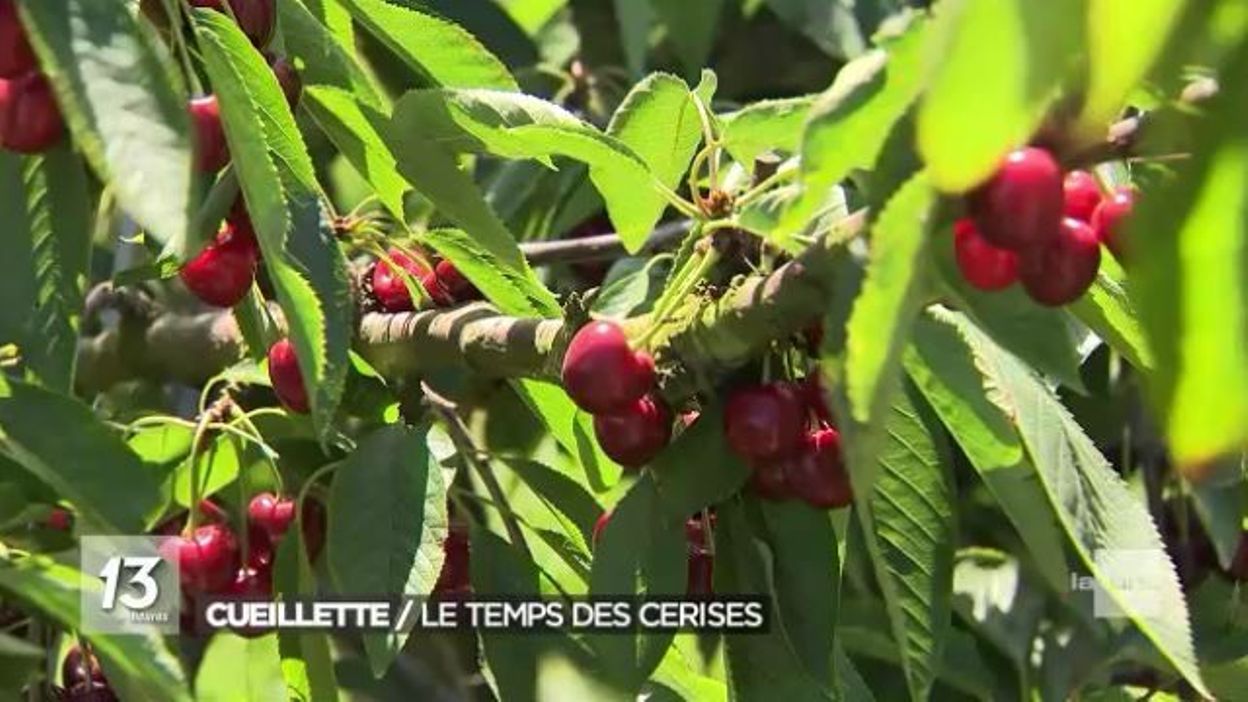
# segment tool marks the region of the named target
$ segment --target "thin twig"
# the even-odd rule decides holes
[[[426,382],[422,381],[421,386],[422,391],[432,408],[442,417],[448,428],[452,439],[467,465],[478,473],[492,501],[496,504],[512,543],[527,557],[532,557],[515,514],[512,510],[491,465],[487,461],[479,460],[479,451],[475,444],[467,427],[457,413],[457,405],[431,388]]]
[[[617,258],[627,254],[619,235],[614,233],[581,238],[522,243],[520,249],[532,266],[556,263],[589,262]],[[642,256],[666,249],[677,244],[690,229],[693,222],[682,220],[661,225],[653,231],[636,255]]]

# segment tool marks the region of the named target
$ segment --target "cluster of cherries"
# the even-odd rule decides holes
[[[235,533],[231,530],[226,513],[210,500],[200,501],[199,512],[208,521],[189,531],[177,519],[158,527],[157,532],[167,536],[160,548],[163,557],[178,564],[184,604],[184,628],[193,632],[193,619],[186,617],[193,612],[196,599],[202,596],[219,596],[245,598],[270,598],[272,594],[272,568],[277,545],[295,520],[296,501],[266,492],[254,495],[247,507],[248,553],[241,553]],[[315,560],[324,545],[326,518],[324,509],[319,501],[309,498],[304,501],[302,513],[302,532],[309,560]],[[255,636],[264,632],[247,630],[237,632],[246,636]]]
[[[1002,290],[1018,280],[1032,300],[1047,306],[1061,306],[1080,298],[1093,283],[1100,265],[1102,242],[1120,260],[1125,252],[1122,229],[1134,206],[1134,191],[1122,187],[1104,196],[1095,178],[1087,171],[1072,171],[1064,177],[1058,163],[1047,150],[1029,146],[1010,153],[990,180],[967,196],[968,217],[955,222],[954,235],[956,262],[964,278],[974,287],[988,291]]]
[[[0,148],[24,154],[40,153],[49,149],[61,140],[64,130],[64,121],[47,77],[41,71],[18,15],[15,0],[0,0]]]
[[[371,282],[373,296],[385,311],[395,313],[415,310],[415,303],[405,282],[406,278],[418,281],[425,292],[437,307],[446,307],[481,298],[481,292],[448,260],[441,260],[431,265],[427,259],[415,257],[397,248],[390,248],[387,253],[388,260],[379,261],[372,271]]]
[[[852,490],[842,457],[839,432],[832,426],[830,413],[824,403],[818,377],[813,374],[799,383],[779,382],[740,388],[732,393],[725,408],[724,421],[725,436],[731,450],[751,467],[751,488],[762,498],[775,501],[799,499],[816,508],[833,509],[844,507],[852,502]]]
[[[118,698],[104,674],[95,655],[89,649],[85,650],[77,645],[69,647],[61,666],[61,678],[62,688],[56,690],[56,698],[62,700],[90,700],[94,702],[115,702]]]
[[[645,351],[633,351],[620,325],[607,321],[594,321],[581,328],[572,339],[563,360],[561,376],[564,388],[577,406],[593,415],[595,435],[605,454],[624,467],[639,468],[650,462],[670,441],[673,421],[671,410],[655,392],[656,373],[653,357]]]
[[[687,580],[686,591],[688,595],[709,595],[713,593],[713,578],[714,557],[709,541],[705,522],[702,515],[698,514],[687,519],[684,526],[687,550]],[[592,533],[592,543],[595,548],[612,515],[611,511],[603,511],[595,522]],[[716,515],[711,511],[707,517],[713,527]]]

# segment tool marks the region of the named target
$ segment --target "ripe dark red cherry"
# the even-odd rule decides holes
[[[191,99],[188,106],[195,138],[195,166],[198,171],[205,173],[216,173],[229,162],[230,155],[216,95],[206,95]]]
[[[73,523],[73,517],[71,513],[63,508],[57,507],[51,510],[46,517],[44,523],[47,528],[57,531],[69,531]]]
[[[788,484],[794,495],[814,507],[824,509],[835,509],[849,505],[852,501],[852,491],[841,453],[839,433],[830,427],[806,434],[801,452],[797,458],[788,464]]]
[[[1125,233],[1126,223],[1133,211],[1135,195],[1133,189],[1121,187],[1102,201],[1092,216],[1091,225],[1099,241],[1105,244],[1116,257],[1121,259],[1125,253]]]
[[[259,567],[245,566],[238,568],[232,580],[226,587],[221,596],[236,599],[258,601],[271,600],[273,596],[272,575],[271,569],[267,566]],[[273,629],[266,627],[230,627],[233,632],[245,638],[254,638],[264,635]]]
[[[41,153],[56,145],[62,138],[64,131],[64,122],[51,87],[45,77],[37,71],[31,71],[11,79],[0,79],[0,147],[15,152],[27,154]]]
[[[193,593],[218,593],[224,590],[234,577],[238,559],[238,546],[233,534],[226,525],[213,523],[199,526],[192,533],[171,537],[162,544],[161,553],[167,559],[176,560],[180,569],[180,577],[183,588]]]
[[[724,415],[725,436],[730,448],[738,455],[749,462],[779,458],[794,454],[800,446],[805,421],[805,406],[797,392],[790,385],[778,383],[737,389],[729,398]]]
[[[636,401],[630,406],[609,414],[594,415],[595,434],[604,452],[623,467],[639,468],[649,463],[670,442],[672,426],[671,412],[663,401],[648,395]]]
[[[270,61],[270,66],[288,104],[292,110],[296,108],[300,99],[303,87],[301,78],[294,66],[289,60],[283,57],[279,57]]]
[[[0,78],[16,78],[37,68],[37,61],[20,20],[14,0],[0,0]]]
[[[1055,237],[1060,226],[1064,205],[1061,169],[1052,155],[1044,149],[1028,147],[1010,152],[990,180],[969,194],[968,201],[971,214],[983,237],[996,246],[1018,251],[1042,245]]]
[[[1063,181],[1064,199],[1064,216],[1080,220],[1086,222],[1090,222],[1094,211],[1100,203],[1102,198],[1101,191],[1096,179],[1091,173],[1081,170],[1076,170],[1068,173]]]
[[[373,271],[372,280],[373,294],[384,309],[390,312],[410,311],[414,309],[414,303],[406,285],[403,276],[390,262],[379,260]],[[421,281],[424,276],[430,272],[429,266],[424,262],[416,259],[396,248],[392,248],[386,253],[390,260],[417,281]]]
[[[470,548],[468,531],[464,525],[452,523],[443,547],[445,557],[443,566],[432,592],[438,595],[454,595],[467,593],[471,590],[470,567]]]
[[[204,248],[195,258],[184,264],[179,274],[186,287],[200,300],[210,305],[225,308],[236,306],[246,295],[254,282],[258,257],[258,249],[254,239],[227,223],[218,234],[216,240]]]
[[[442,260],[436,265],[435,272],[437,281],[455,302],[463,302],[480,298],[482,293],[448,260]]]
[[[92,653],[84,651],[78,646],[74,644],[67,652],[61,666],[62,683],[64,687],[69,688],[75,687],[85,683],[91,685],[99,684],[107,685],[107,681],[97,659]]]
[[[311,410],[306,390],[293,345],[287,337],[273,344],[268,351],[269,377],[274,390],[281,404],[292,413],[305,414]]]
[[[602,533],[610,519],[611,515],[611,511],[603,511],[595,522],[592,532],[591,545],[596,547]]]
[[[1003,289],[1014,283],[1018,277],[1018,255],[1013,251],[995,246],[981,236],[972,220],[965,218],[957,221],[954,226],[955,260],[964,279],[974,287],[987,291],[994,291]]]
[[[455,301],[448,290],[442,285],[436,273],[431,271],[426,273],[420,277],[420,282],[422,287],[435,306],[440,307],[448,307],[453,305]]]
[[[792,494],[788,484],[788,465],[795,458],[789,457],[785,458],[757,461],[750,466],[751,472],[749,483],[750,487],[754,493],[763,499],[774,501],[781,501],[791,498]]]
[[[261,48],[268,44],[274,31],[276,19],[276,9],[275,0],[229,0],[231,9],[240,28],[254,45]],[[213,9],[224,12],[223,0],[190,0],[193,6]]]
[[[627,408],[643,396],[655,385],[655,373],[653,359],[647,352],[633,352],[622,329],[616,323],[605,321],[594,321],[581,328],[572,339],[563,361],[561,374],[564,387],[573,401],[582,409],[596,415]]]
[[[262,529],[269,538],[275,540],[284,535],[295,518],[295,500],[281,498],[270,492],[264,492],[256,495],[250,500],[247,510],[248,522]]]
[[[1061,306],[1074,301],[1084,294],[1096,277],[1101,258],[1100,246],[1095,233],[1089,225],[1068,217],[1062,221],[1059,236],[1049,245],[1020,255],[1020,278],[1025,290],[1038,303],[1048,306]]]

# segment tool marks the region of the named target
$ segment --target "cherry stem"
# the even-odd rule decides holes
[[[200,414],[192,440],[191,452],[189,457],[191,470],[191,496],[187,523],[183,534],[193,533],[197,525],[201,490],[199,465],[200,447],[210,424],[210,413],[206,412]]]
[[[682,268],[675,282],[661,297],[652,315],[650,325],[647,330],[637,342],[638,347],[645,348],[665,323],[672,312],[696,287],[716,264],[720,257],[719,250],[713,246],[709,246],[699,259],[696,255],[690,258]]]

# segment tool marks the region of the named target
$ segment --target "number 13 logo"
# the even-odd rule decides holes
[[[99,573],[106,583],[101,608],[106,611],[112,611],[118,601],[125,607],[132,610],[143,610],[154,604],[159,594],[159,587],[151,573],[162,560],[158,557],[134,556],[112,556]],[[129,593],[125,593],[118,597],[117,590],[122,571],[135,571],[126,582],[142,590],[142,594],[136,597]]]

